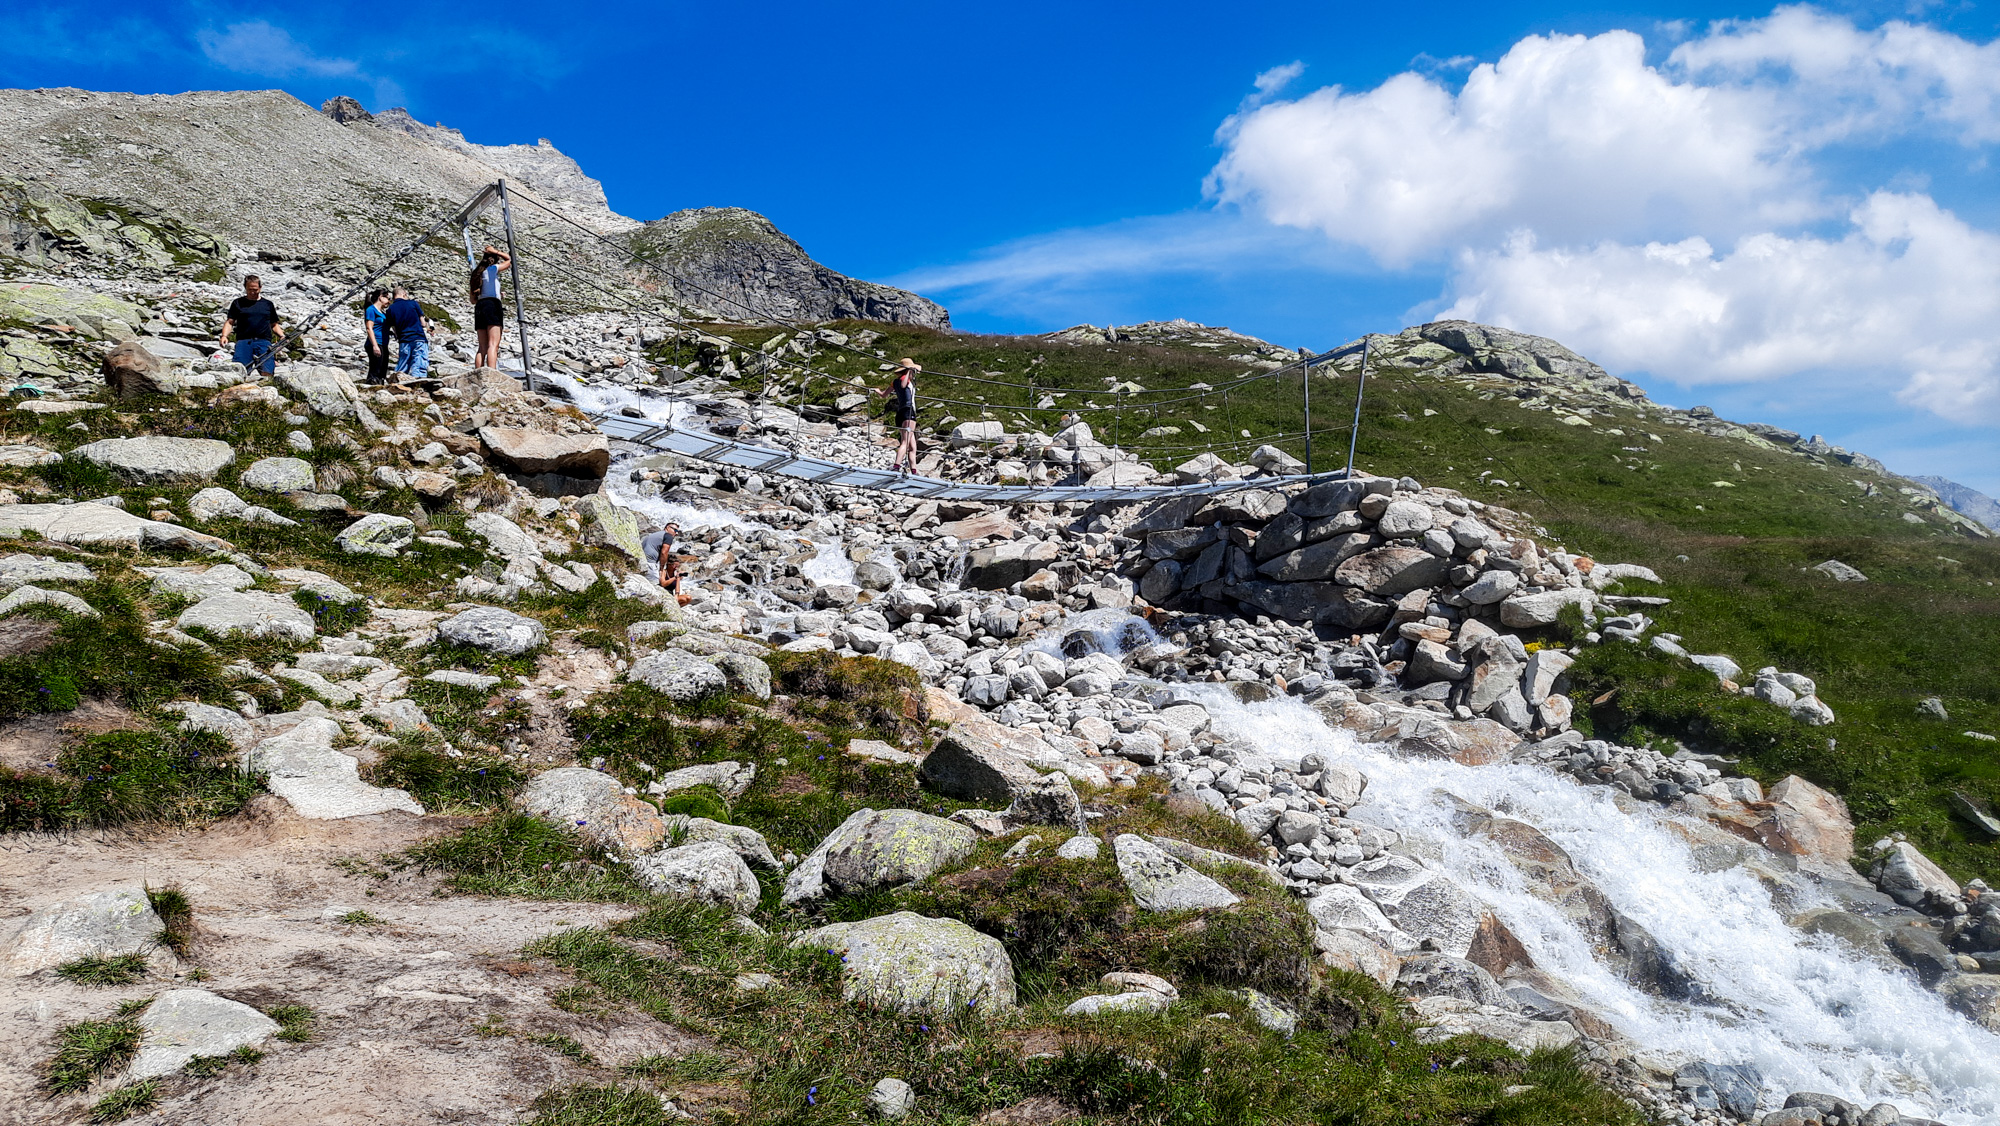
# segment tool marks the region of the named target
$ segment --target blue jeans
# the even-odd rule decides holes
[[[428,369],[429,350],[427,337],[399,340],[395,370],[399,376],[407,376],[412,379],[422,379],[426,377]]]
[[[238,339],[234,345],[233,360],[247,369],[257,367],[261,362],[261,369],[264,374],[273,374],[275,365],[275,355],[273,342],[266,339]]]

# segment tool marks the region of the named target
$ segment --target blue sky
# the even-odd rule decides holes
[[[236,6],[106,2],[19,5],[0,62],[3,83],[159,92],[280,86],[314,105],[338,92],[449,124],[485,144],[549,138],[605,183],[613,208],[640,219],[695,205],[740,205],[763,211],[831,267],[936,296],[968,330],[1021,331],[1181,316],[1315,349],[1449,313],[1554,336],[1671,402],[1820,433],[1910,473],[1938,472],[2000,495],[2000,201],[1991,160],[2000,135],[2000,4],[1858,4],[1732,7],[1714,4],[1258,4],[760,5],[597,4],[568,13],[526,3]]]

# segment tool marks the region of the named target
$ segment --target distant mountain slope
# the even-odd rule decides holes
[[[45,246],[72,236],[44,230],[39,215],[111,200],[224,240],[239,256],[309,263],[326,275],[358,277],[485,185],[503,176],[522,194],[589,228],[586,232],[525,205],[515,211],[527,258],[562,263],[572,279],[552,270],[534,275],[535,299],[574,308],[667,297],[681,302],[684,313],[727,318],[872,317],[943,326],[945,310],[913,294],[851,279],[819,264],[760,215],[727,208],[726,238],[712,221],[684,222],[681,213],[645,227],[647,251],[697,274],[692,285],[670,283],[628,263],[622,241],[643,226],[610,210],[600,184],[551,144],[488,146],[470,143],[455,129],[421,124],[400,108],[372,116],[350,98],[335,98],[318,112],[282,91],[203,92],[147,96],[68,89],[0,90],[0,167],[22,184],[17,207],[0,200],[0,227],[14,226],[16,247]],[[455,293],[462,283],[463,257],[455,238],[441,240],[412,258],[400,275],[420,279],[436,293]],[[704,296],[708,288],[727,294],[727,301]]]
[[[1949,507],[1967,517],[1978,521],[1996,532],[2000,532],[2000,502],[1976,490],[1939,476],[1920,476],[1913,479],[1932,488]]]

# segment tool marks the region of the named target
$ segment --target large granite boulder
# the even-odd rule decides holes
[[[552,473],[581,478],[603,478],[610,464],[608,440],[603,434],[594,432],[567,435],[529,429],[487,426],[480,428],[478,434],[484,455],[499,468],[530,476]]]
[[[725,690],[728,682],[726,674],[716,664],[679,649],[666,649],[643,656],[634,661],[626,676],[629,681],[647,686],[675,701],[684,703],[703,699]]]
[[[977,840],[972,829],[953,821],[905,809],[864,811],[869,817],[845,822],[824,850],[823,879],[834,891],[850,894],[906,884],[924,878],[969,856]]]
[[[959,800],[995,804],[1009,804],[1033,790],[1041,775],[1030,765],[1024,752],[1032,752],[1028,742],[1040,743],[1034,736],[1018,732],[990,720],[968,718],[952,724],[919,769],[922,780],[937,792]]]
[[[579,767],[566,767],[545,771],[530,781],[515,801],[521,811],[569,829],[599,847],[628,857],[656,849],[667,837],[667,826],[654,806],[635,796],[627,795],[616,779],[602,772]]]
[[[413,542],[416,536],[416,526],[408,518],[378,513],[365,515],[335,536],[336,542],[344,551],[392,558],[401,548]]]
[[[747,914],[756,908],[761,892],[759,883],[741,855],[729,844],[718,841],[698,841],[639,857],[631,862],[630,870],[651,892],[671,898],[727,908],[739,914]]]
[[[148,394],[175,394],[179,389],[179,381],[161,360],[136,340],[126,340],[115,347],[106,356],[100,369],[106,383],[121,400]]]
[[[841,959],[842,995],[849,1001],[898,1012],[958,1013],[970,1009],[988,1012],[1013,1006],[1017,997],[1011,961],[999,941],[955,920],[927,918],[910,912],[899,912],[858,922],[835,924],[807,931],[793,942],[794,948],[821,949]]]
[[[312,464],[302,459],[286,457],[269,457],[254,461],[242,472],[241,483],[246,487],[273,493],[286,493],[300,491],[313,491],[317,489],[316,477]]]
[[[504,657],[518,656],[542,646],[546,641],[546,632],[541,622],[497,607],[473,607],[439,623],[437,627],[439,636],[444,640]]]

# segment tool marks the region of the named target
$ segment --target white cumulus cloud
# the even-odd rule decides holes
[[[287,29],[259,20],[229,25],[222,30],[202,29],[196,37],[204,55],[217,65],[244,73],[281,77],[304,75],[318,77],[360,77],[362,68],[352,59],[322,55],[296,40]]]
[[[1762,233],[1743,238],[1723,253],[1698,236],[1672,243],[1626,244],[1607,242],[1583,249],[1544,248],[1522,233],[1497,249],[1464,251],[1456,269],[1457,301],[1441,315],[1518,326],[1560,339],[1617,371],[1654,373],[1688,384],[1720,384],[1782,379],[1812,372],[1828,382],[1865,382],[1898,375],[1902,400],[1962,422],[2000,423],[2000,236],[1970,226],[1922,195],[1875,193],[1852,213],[1849,232],[1837,239]]]

